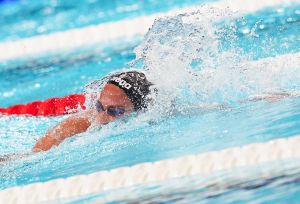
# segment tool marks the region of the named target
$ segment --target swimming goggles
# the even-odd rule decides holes
[[[105,110],[102,104],[98,99],[95,105],[96,109],[99,113],[104,112],[105,112],[109,115],[114,117],[118,117],[124,114],[125,113],[125,109],[120,107],[116,107],[110,106]]]

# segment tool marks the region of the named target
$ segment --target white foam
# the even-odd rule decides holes
[[[299,53],[267,58],[256,61],[251,60],[251,54],[248,55],[235,46],[236,27],[230,27],[224,31],[224,29],[213,26],[216,19],[222,17],[231,20],[232,12],[222,9],[217,9],[213,8],[208,12],[197,12],[165,18],[155,21],[149,32],[145,36],[143,41],[135,48],[136,58],[132,63],[133,66],[138,65],[142,62],[143,66],[147,71],[147,78],[153,83],[159,91],[159,96],[155,98],[160,113],[167,112],[172,112],[172,108],[184,110],[184,107],[197,106],[205,104],[226,104],[237,105],[241,101],[247,100],[251,96],[265,93],[288,92],[292,92],[300,88],[300,67]],[[273,53],[272,46],[266,46],[264,52]],[[223,41],[229,48],[223,47]],[[206,16],[210,12],[212,16]],[[231,25],[229,20],[228,24]]]
[[[97,43],[101,43],[120,38],[131,38],[137,35],[142,35],[146,33],[153,23],[155,19],[166,16],[175,15],[182,13],[193,12],[199,10],[208,9],[204,7],[193,6],[188,8],[180,9],[175,9],[165,13],[159,13],[148,16],[142,16],[128,20],[123,20],[116,22],[101,24],[77,29],[73,29],[61,32],[58,32],[46,35],[41,35],[10,42],[4,42],[0,44],[0,61],[9,60],[22,57],[31,56],[48,52],[60,50],[70,49],[82,46],[92,45]],[[207,5],[222,9],[227,8],[233,11],[238,11],[239,15],[259,10],[265,7],[274,6],[282,4],[289,4],[300,1],[296,0],[263,0],[265,1],[257,0],[225,0],[219,2],[207,3]]]

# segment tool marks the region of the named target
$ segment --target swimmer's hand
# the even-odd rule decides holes
[[[260,95],[258,95],[250,97],[249,101],[250,101],[254,102],[259,101],[276,102],[283,99],[291,97],[299,97],[300,95],[300,93],[294,92],[288,93],[290,92],[275,92],[273,93],[268,93]]]
[[[54,146],[58,145],[65,139],[72,136],[86,131],[91,124],[88,113],[80,113],[82,114],[77,114],[66,119],[61,122],[53,128],[48,131],[44,137],[40,138],[34,146],[32,150],[34,152],[46,151],[50,149]]]

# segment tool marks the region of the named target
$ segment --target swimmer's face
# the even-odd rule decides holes
[[[106,124],[115,120],[118,118],[130,113],[133,112],[134,108],[133,104],[123,90],[116,86],[112,84],[106,84],[103,89],[98,100],[102,105],[105,111],[104,111],[97,113],[96,120],[101,124]],[[121,108],[125,109],[125,113],[120,116],[115,117],[107,113],[108,108]]]

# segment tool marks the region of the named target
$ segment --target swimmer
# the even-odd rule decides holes
[[[41,138],[37,142],[31,150],[33,151],[22,154],[13,154],[0,157],[0,164],[10,160],[14,160],[25,157],[33,153],[50,150],[52,147],[57,146],[67,138],[86,131],[93,124],[97,124],[104,125],[137,111],[147,108],[148,102],[148,96],[150,92],[150,88],[153,84],[147,80],[146,76],[143,73],[135,71],[128,71],[115,74],[105,77],[106,82],[99,94],[98,92],[99,97],[94,101],[93,106],[89,109],[73,115],[64,120],[51,129]],[[300,96],[300,94],[282,93],[272,93],[268,94],[255,96],[245,101],[241,101],[242,104],[250,101],[259,101],[263,100],[271,102],[294,96]]]
[[[92,108],[71,116],[61,122],[51,129],[41,138],[37,141],[32,150],[34,152],[46,151],[60,144],[67,138],[86,131],[93,123],[97,123],[101,125],[107,124],[131,113],[137,111],[147,108],[147,96],[150,92],[150,87],[152,84],[148,81],[143,73],[135,71],[128,71],[119,73],[106,77],[108,80],[104,86],[99,96],[96,100]]]

